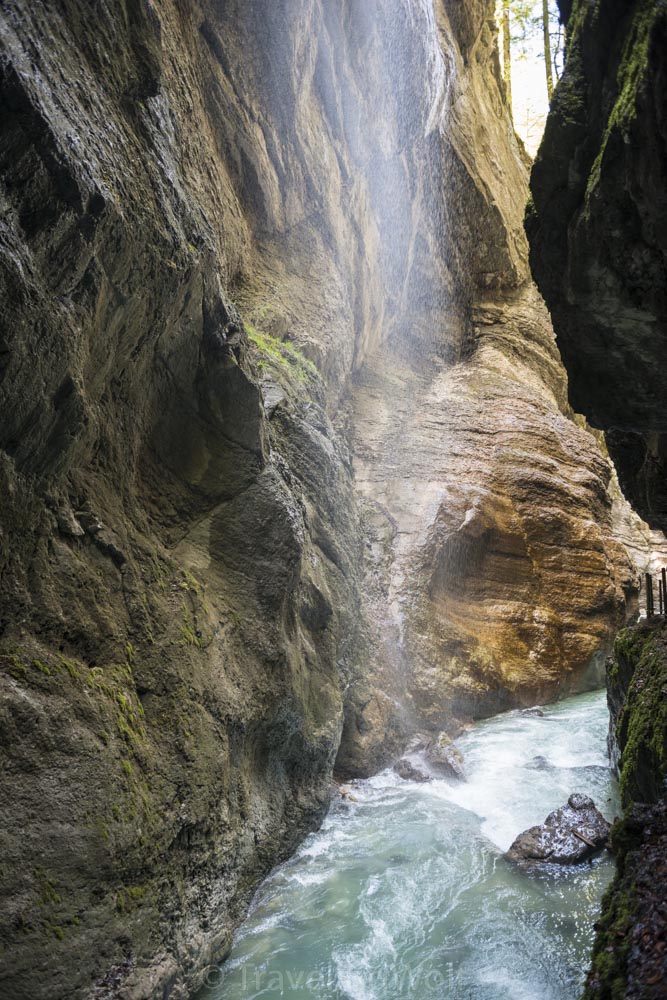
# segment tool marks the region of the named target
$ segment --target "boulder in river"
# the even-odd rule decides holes
[[[447,734],[443,732],[434,740],[427,745],[424,751],[425,759],[432,768],[444,776],[460,781],[465,781],[464,764],[463,756],[453,744]]]
[[[545,756],[541,755],[536,755],[527,763],[526,767],[535,770],[548,770],[553,768],[553,766]]]
[[[609,837],[610,825],[596,807],[592,799],[582,794],[575,793],[570,796],[566,805],[551,812],[542,825],[534,826],[517,837],[506,854],[507,858],[524,866],[531,866],[542,863],[567,865],[579,863],[606,846]]]
[[[429,782],[432,778],[413,765],[407,758],[402,758],[394,764],[393,769],[402,779],[417,782]]]

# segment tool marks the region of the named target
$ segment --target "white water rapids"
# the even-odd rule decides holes
[[[213,970],[200,1000],[244,1000],[250,998],[313,1000],[569,1000],[579,997],[587,966],[601,895],[613,873],[613,861],[605,854],[581,866],[529,875],[517,871],[501,857],[517,833],[542,820],[574,791],[588,793],[609,819],[618,811],[615,785],[608,767],[605,744],[608,719],[604,692],[574,697],[546,709],[544,717],[511,712],[478,724],[457,742],[466,759],[467,784],[457,785],[441,779],[422,785],[401,780],[391,770],[354,786],[357,803],[335,802],[321,829],[306,840],[295,857],[270,876],[257,893],[249,918],[238,933],[230,960],[219,970]]]

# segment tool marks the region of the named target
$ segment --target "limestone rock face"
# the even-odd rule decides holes
[[[327,414],[325,384],[302,352],[270,339],[249,340],[228,292],[252,259],[250,209],[262,210],[258,193],[246,198],[235,168],[252,169],[242,147],[261,149],[260,132],[217,61],[221,50],[198,3],[141,3],[95,7],[75,1],[60,5],[7,4],[1,12],[0,281],[0,743],[1,751],[0,994],[16,998],[87,997],[115,982],[123,997],[184,996],[196,988],[207,965],[223,953],[258,881],[326,812],[342,724],[343,691],[361,656],[358,580],[360,529],[345,451]],[[224,132],[233,109],[237,141],[231,147]]]
[[[663,4],[605,0],[591,5],[580,0],[573,5],[568,28],[568,55],[564,75],[555,93],[542,144],[531,175],[533,202],[527,217],[533,273],[551,311],[562,357],[569,374],[571,403],[596,427],[604,429],[624,493],[637,511],[654,529],[667,526],[666,423],[667,376],[663,359],[667,312],[667,281],[664,262],[667,249],[667,84],[664,55],[667,38],[667,12]]]
[[[506,853],[508,860],[518,863],[523,867],[539,864],[552,864],[567,865],[579,863],[605,846],[609,837],[610,825],[596,808],[593,800],[583,794],[574,794],[569,797],[567,804],[551,813],[542,825],[533,827],[518,836]]]
[[[611,539],[606,466],[593,439],[573,421],[546,311],[528,277],[521,214],[526,195],[524,167],[501,100],[491,0],[468,4],[401,0],[375,4],[301,0],[138,0],[132,4],[36,3],[8,0],[0,12],[0,492],[0,838],[0,992],[17,1000],[116,993],[126,999],[191,995],[209,962],[223,954],[259,879],[325,815],[333,766],[352,776],[382,766],[419,720],[436,733],[453,716],[487,713],[499,704],[529,704],[580,683],[624,611],[632,586],[625,557]]]
[[[439,128],[443,139],[434,157],[432,146],[412,147],[422,175],[456,177],[456,206],[444,202],[442,219],[423,219],[424,239],[444,243],[450,281],[426,287],[415,275],[407,287],[414,299],[410,313],[366,358],[353,379],[351,427],[356,487],[368,503],[372,535],[366,575],[379,595],[381,630],[378,641],[387,673],[402,680],[415,712],[434,729],[447,725],[447,716],[470,717],[518,704],[528,705],[602,680],[615,622],[622,623],[636,588],[636,573],[621,546],[612,537],[607,490],[610,471],[595,442],[566,404],[567,388],[546,309],[529,276],[523,218],[527,187],[525,166],[511,133],[502,101],[494,39],[487,24],[475,22],[473,6],[463,24],[459,4],[438,7],[443,50],[454,82]],[[441,314],[434,325],[434,303],[441,304]],[[479,31],[470,49],[471,24]],[[459,261],[469,262],[463,275]]]

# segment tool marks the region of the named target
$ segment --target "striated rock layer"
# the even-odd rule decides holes
[[[427,237],[435,225],[444,249],[444,260],[458,280],[455,310],[451,287],[426,285],[413,275],[407,287],[414,301],[409,315],[367,358],[355,374],[352,395],[352,438],[356,487],[367,501],[366,515],[373,544],[367,573],[385,611],[381,639],[385,664],[402,652],[402,668],[419,721],[441,728],[452,711],[460,717],[487,714],[510,705],[534,703],[600,680],[611,640],[610,621],[622,622],[636,576],[622,547],[612,540],[606,489],[610,470],[589,433],[574,421],[547,311],[530,279],[522,220],[527,190],[525,166],[510,130],[502,98],[494,39],[479,5],[472,47],[451,47],[452,32],[440,10],[442,48],[457,84],[439,125],[442,135],[435,166],[430,148],[420,152],[419,175],[432,177],[439,169],[456,179],[454,202],[444,188],[443,219],[422,219]],[[370,701],[368,713],[360,712],[360,725],[372,728],[377,705]],[[445,317],[430,310],[435,300],[445,302]],[[457,259],[468,263],[464,282],[456,269]]]
[[[69,0],[53,5],[6,0],[0,15],[0,283],[0,744],[1,750],[0,993],[14,998],[183,996],[197,987],[207,963],[225,951],[256,883],[325,814],[332,768],[356,774],[380,766],[418,719],[428,725],[569,690],[583,680],[625,610],[633,585],[626,556],[611,538],[607,467],[592,437],[572,420],[546,311],[529,280],[521,222],[525,175],[501,98],[490,2],[436,4],[421,0],[365,4],[302,0],[167,0],[108,5]]]

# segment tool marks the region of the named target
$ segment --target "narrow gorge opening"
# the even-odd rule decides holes
[[[216,1000],[287,996],[324,1000],[662,997],[667,979],[667,925],[660,893],[667,882],[667,712],[663,603],[653,615],[639,584],[667,563],[664,472],[666,185],[665,5],[651,0],[539,0],[134,0],[121,4],[8,0],[0,6],[0,670],[0,994],[14,1000]],[[546,109],[535,111],[533,75],[520,57],[538,52]]]

